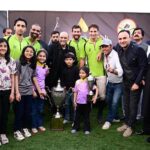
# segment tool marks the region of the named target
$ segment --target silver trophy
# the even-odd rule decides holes
[[[61,118],[62,115],[61,115],[59,110],[62,103],[65,97],[65,91],[63,87],[61,87],[60,80],[58,80],[58,82],[57,86],[52,89],[52,96],[54,100],[54,102],[57,108],[57,111],[55,115],[55,118]]]
[[[55,105],[57,109],[57,111],[55,115],[54,116],[53,118],[52,116],[51,123],[51,129],[54,130],[58,131],[60,130],[64,130],[63,121],[63,120],[62,116],[60,112],[60,108],[62,104],[65,97],[65,91],[63,87],[61,87],[60,80],[58,80],[58,82],[57,86],[52,89],[51,95],[53,99]]]
[[[87,79],[88,79],[89,92],[88,95],[88,100],[91,101],[92,101],[92,98],[94,94],[93,91],[94,82],[94,78],[90,73]]]

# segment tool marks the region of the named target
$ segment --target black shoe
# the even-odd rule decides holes
[[[149,144],[150,142],[150,138],[149,136],[146,140]]]
[[[143,130],[141,130],[134,133],[137,135],[148,135],[148,133]]]

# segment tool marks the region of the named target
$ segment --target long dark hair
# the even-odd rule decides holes
[[[22,65],[24,66],[28,63],[26,58],[24,54],[27,48],[31,48],[33,51],[33,56],[30,60],[30,67],[33,69],[37,68],[36,67],[36,52],[33,46],[27,45],[29,46],[25,46],[22,51],[22,53],[20,57],[20,61],[21,65]]]
[[[37,59],[38,55],[42,52],[44,52],[46,56],[46,60],[43,67],[44,69],[46,67],[46,63],[48,56],[48,54],[46,50],[44,49],[42,49],[38,51],[36,57],[36,61],[39,61]]]
[[[5,55],[6,63],[7,65],[10,61],[10,48],[7,40],[3,38],[0,38],[0,43],[4,43],[5,42],[7,46],[7,51]]]

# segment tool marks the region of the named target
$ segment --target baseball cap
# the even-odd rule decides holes
[[[108,45],[106,46],[112,45],[112,41],[111,40],[107,38],[103,38],[101,46],[104,45]]]

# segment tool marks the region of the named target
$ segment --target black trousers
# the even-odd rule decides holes
[[[141,87],[137,90],[133,91],[131,91],[131,88],[133,84],[134,83],[128,82],[124,82],[123,85],[123,100],[124,104],[125,116],[125,122],[128,126],[133,128],[135,124],[136,120],[138,105],[139,99],[140,101]]]
[[[82,116],[83,117],[83,121],[84,125],[83,130],[86,131],[90,131],[90,116],[89,118],[90,110],[90,104],[77,104],[75,118],[73,129],[78,130],[79,130],[80,126],[80,121]]]
[[[144,116],[143,123],[143,129],[146,133],[150,134],[150,66],[149,66],[146,77],[144,90],[143,97],[143,112],[142,110],[143,114],[143,118]]]
[[[7,91],[0,91],[0,134],[6,134],[7,124],[8,116],[10,105],[9,98],[10,94],[10,90],[5,90]]]

